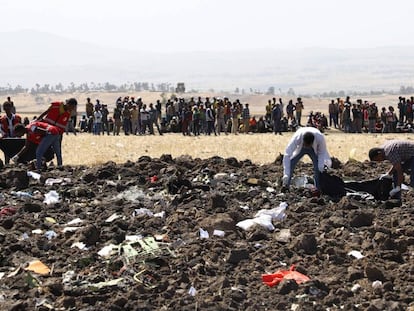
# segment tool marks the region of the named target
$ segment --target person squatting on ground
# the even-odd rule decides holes
[[[55,153],[57,157],[57,163],[58,167],[62,166],[61,147],[61,141],[67,125],[69,121],[71,116],[71,112],[75,109],[77,105],[77,101],[75,98],[71,98],[63,102],[55,102],[51,103],[50,107],[37,118],[36,121],[42,121],[54,126],[58,129],[58,142],[54,148]],[[54,135],[47,135],[43,137],[42,142],[46,145],[50,146],[54,141],[55,137],[51,137]]]
[[[21,156],[30,149],[32,143],[37,146],[36,151],[36,168],[39,172],[42,167],[42,160],[44,155],[50,146],[52,146],[55,152],[58,164],[62,165],[62,157],[60,147],[60,140],[59,129],[55,126],[49,124],[45,122],[38,121],[34,121],[25,126],[22,124],[16,124],[15,129],[16,135],[20,137],[26,134],[26,141],[25,145],[12,159],[13,163],[18,163]]]
[[[401,199],[401,186],[404,180],[403,172],[410,173],[410,187],[414,187],[414,143],[400,140],[393,140],[385,143],[380,147],[373,148],[369,150],[369,160],[380,162],[387,160],[391,162],[392,166],[387,173],[380,176],[380,179],[385,177],[392,174],[394,187],[389,193],[391,198]]]
[[[289,189],[293,172],[299,160],[306,154],[311,158],[313,164],[315,185],[319,190],[319,178],[320,172],[323,172],[326,167],[330,168],[332,164],[331,158],[327,150],[325,139],[323,134],[318,129],[311,127],[303,127],[298,129],[292,137],[286,148],[283,159],[283,163],[284,175],[282,179],[283,191],[287,191]]]

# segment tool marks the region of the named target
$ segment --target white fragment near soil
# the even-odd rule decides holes
[[[69,283],[75,275],[75,271],[71,270],[70,270],[66,272],[62,275],[62,282],[65,283]]]
[[[188,292],[189,295],[191,296],[195,296],[197,292],[195,288],[192,286],[191,286]]]
[[[82,223],[83,221],[83,220],[79,218],[76,218],[72,220],[65,224],[68,226],[71,226]]]
[[[359,291],[361,288],[362,287],[358,284],[354,284],[351,289],[351,291],[355,293]]]
[[[31,177],[36,180],[39,180],[41,176],[40,174],[32,171],[28,171],[27,174],[27,176]]]
[[[138,208],[140,209],[135,209],[133,215],[135,217],[141,215],[147,215],[151,217],[155,215],[154,214],[153,212],[146,208]]]
[[[347,253],[349,254],[347,255],[352,256],[357,259],[361,259],[365,257],[360,251],[353,250]]]
[[[59,202],[60,198],[59,199],[59,194],[54,190],[51,191],[45,194],[45,197],[43,203],[46,203],[47,205],[57,203]]]
[[[153,215],[154,217],[163,218],[165,217],[165,211],[160,211],[162,212],[156,213]]]
[[[213,178],[217,180],[223,180],[229,177],[227,173],[218,173],[216,174],[215,174]]]
[[[382,283],[381,281],[377,280],[372,283],[372,288],[375,289],[381,289],[383,284]]]
[[[74,232],[81,228],[81,227],[68,226],[68,227],[63,228],[62,232],[64,233],[69,232]]]
[[[108,223],[112,222],[117,219],[121,217],[121,215],[119,215],[115,213],[113,214],[104,221]]]
[[[221,230],[216,229],[213,231],[213,235],[216,236],[223,237],[225,236],[225,232]]]
[[[104,246],[98,253],[99,256],[104,257],[109,257],[111,254],[115,246],[117,245],[111,244],[110,245]]]
[[[135,242],[142,239],[143,238],[142,235],[126,235],[125,238],[126,241]]]
[[[75,247],[81,250],[86,250],[87,248],[85,243],[81,242],[76,242],[72,244],[71,247],[71,248],[75,248]]]
[[[285,212],[287,207],[287,202],[281,202],[278,207],[271,209],[262,209],[256,213],[255,218],[251,219],[247,219],[239,222],[235,225],[245,230],[248,230],[255,225],[259,225],[271,231],[275,229],[272,222],[274,220],[280,221],[286,218]]]
[[[291,238],[291,234],[290,229],[281,229],[279,233],[277,234],[276,239],[278,242],[282,242],[285,243],[289,242],[290,238]]]
[[[200,237],[201,239],[205,239],[209,238],[209,234],[208,231],[205,230],[201,228],[199,230]]]

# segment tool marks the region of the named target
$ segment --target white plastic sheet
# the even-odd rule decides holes
[[[247,219],[239,222],[235,225],[245,230],[249,230],[253,225],[259,225],[271,231],[275,229],[272,222],[273,220],[282,221],[286,216],[285,212],[287,207],[287,202],[281,202],[278,207],[271,209],[264,209],[260,210],[256,213],[255,217],[251,219]]]
[[[59,199],[59,194],[54,190],[51,191],[45,194],[45,197],[43,203],[46,203],[47,205],[52,204],[59,202],[60,198]]]

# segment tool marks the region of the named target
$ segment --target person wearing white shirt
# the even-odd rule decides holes
[[[100,107],[95,107],[93,123],[93,134],[96,135],[100,135],[100,134],[102,130],[102,114],[99,108]]]
[[[311,127],[302,127],[296,131],[286,148],[283,159],[283,163],[284,175],[282,179],[283,185],[283,190],[289,190],[291,179],[295,168],[298,162],[304,155],[308,155],[312,161],[314,169],[314,175],[315,185],[319,190],[319,173],[324,171],[325,166],[331,167],[332,163],[331,158],[327,150],[325,139],[323,134],[318,129]]]

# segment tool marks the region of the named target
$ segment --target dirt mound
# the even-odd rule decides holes
[[[353,195],[337,201],[325,196],[318,197],[306,188],[292,188],[289,193],[281,193],[280,181],[283,166],[277,161],[268,165],[255,165],[248,160],[226,159],[215,157],[205,160],[184,156],[174,159],[166,154],[158,159],[146,157],[119,165],[111,162],[95,167],[65,167],[60,170],[51,168],[40,177],[35,175],[28,178],[24,168],[4,167],[0,174],[1,199],[0,226],[0,301],[2,310],[308,310],[406,310],[414,304],[414,199],[404,192],[402,207]],[[353,162],[337,165],[335,173],[345,179],[360,180],[376,177],[387,168],[377,164]],[[300,284],[292,280],[284,280],[272,288],[262,282],[262,274],[271,274],[278,270],[288,270],[293,267],[311,280]],[[312,176],[311,164],[298,164],[295,174]],[[243,221],[252,225],[246,229],[238,225]]]

